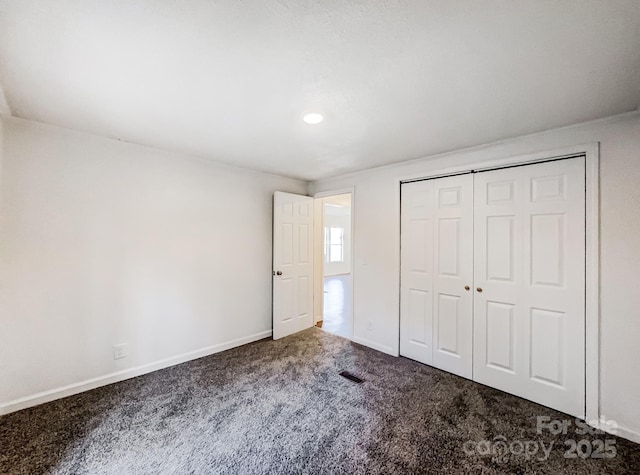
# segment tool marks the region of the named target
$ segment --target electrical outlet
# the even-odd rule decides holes
[[[122,343],[120,344],[114,345],[114,360],[116,360],[124,358],[128,356],[127,345],[126,343]]]

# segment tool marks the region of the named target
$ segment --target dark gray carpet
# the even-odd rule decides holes
[[[566,435],[536,434],[536,415],[560,420],[573,419],[558,412],[402,358],[393,358],[314,328],[278,341],[265,340],[0,418],[0,474],[64,474],[227,473],[231,474],[324,473],[366,474],[389,473],[640,473],[640,445],[606,435],[579,436],[572,427]],[[597,446],[596,440],[612,439],[617,455],[612,458],[564,458],[571,439]],[[343,368],[361,376],[367,380],[360,386],[337,375]],[[533,445],[553,445],[547,461],[541,449],[532,457]],[[521,451],[519,443],[529,446],[529,455]]]

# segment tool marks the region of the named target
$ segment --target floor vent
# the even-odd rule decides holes
[[[364,383],[364,379],[362,379],[355,375],[347,371],[341,371],[343,372],[339,373],[341,376],[349,380],[358,384]]]

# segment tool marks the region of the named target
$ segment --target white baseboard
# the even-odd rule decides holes
[[[220,352],[272,336],[272,331],[268,330],[245,337],[196,350],[172,357],[94,378],[38,393],[0,404],[0,415],[6,414],[76,394],[110,384],[118,382],[206,356]]]
[[[618,437],[624,438],[633,442],[640,444],[640,432],[635,431],[624,427],[619,426],[614,430],[608,430],[603,426],[601,426],[602,429],[609,433]]]
[[[593,427],[601,430],[609,434],[626,439],[635,443],[640,443],[640,432],[619,425],[618,423],[612,424],[613,421],[603,418],[600,420],[587,420],[588,424]]]
[[[363,345],[381,352],[388,354],[392,356],[397,356],[393,350],[393,348],[362,338],[354,336],[352,339],[353,342]]]

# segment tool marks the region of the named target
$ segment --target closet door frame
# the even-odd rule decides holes
[[[586,420],[591,426],[606,429],[606,421],[601,420],[599,404],[600,386],[599,370],[600,366],[600,282],[599,225],[600,221],[599,210],[599,141],[580,145],[542,151],[499,159],[470,159],[468,164],[444,168],[437,165],[442,160],[434,160],[430,170],[425,170],[429,165],[422,164],[421,171],[396,177],[396,208],[400,213],[401,205],[401,187],[402,183],[448,176],[462,173],[475,172],[528,164],[532,164],[581,156],[585,156],[585,232],[586,236],[585,255],[585,290],[586,294],[585,307],[585,408]],[[399,329],[400,323],[398,314],[397,328],[398,336],[395,354],[399,357]],[[400,238],[398,234],[398,263],[400,264]],[[486,158],[487,152],[480,150],[476,153]],[[442,158],[454,155],[446,154]]]

